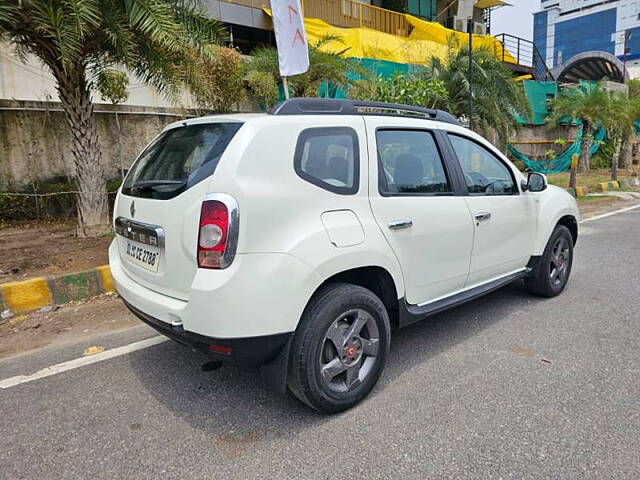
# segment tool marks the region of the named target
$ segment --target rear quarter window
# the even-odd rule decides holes
[[[306,181],[326,190],[343,195],[354,194],[358,191],[359,183],[359,151],[357,134],[353,129],[346,127],[327,127],[325,128],[312,128],[304,130],[300,133],[295,150],[294,167],[297,174]]]
[[[146,148],[132,167],[123,184],[122,193],[130,196],[159,199],[173,198],[213,174],[222,155],[242,124],[238,122],[231,123],[213,123],[190,125],[174,128],[163,133],[150,145]]]

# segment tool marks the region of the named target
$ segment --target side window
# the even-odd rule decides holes
[[[340,194],[354,194],[358,191],[359,171],[359,151],[357,134],[353,129],[346,127],[328,127],[326,128],[311,128],[302,131],[298,139],[294,159],[294,167],[297,174],[305,180],[321,188]]]
[[[379,163],[380,193],[385,194],[447,194],[452,192],[435,139],[431,132],[418,130],[401,130],[385,129],[377,131],[376,135]]]
[[[493,195],[510,195],[518,192],[512,173],[506,165],[491,152],[479,144],[467,138],[452,134],[448,134],[463,171],[465,180],[470,194]]]

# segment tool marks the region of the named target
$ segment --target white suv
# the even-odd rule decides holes
[[[407,106],[345,100],[294,99],[283,102],[267,114],[210,116],[178,122],[165,128],[134,163],[117,197],[114,216],[117,235],[109,250],[111,270],[118,293],[136,315],[165,335],[206,352],[216,359],[246,366],[260,366],[266,383],[284,394],[287,387],[303,402],[322,412],[337,412],[355,405],[369,393],[383,373],[392,331],[523,278],[528,289],[542,296],[555,296],[563,290],[570,274],[578,227],[578,212],[574,198],[562,189],[547,185],[544,176],[532,172],[527,179],[490,143],[461,125],[448,113]]]

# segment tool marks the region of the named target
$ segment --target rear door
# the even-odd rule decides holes
[[[197,268],[197,238],[202,200],[207,192],[209,181],[229,144],[241,127],[241,122],[217,122],[185,125],[165,131],[148,146],[133,165],[124,182],[115,207],[114,219],[120,256],[124,270],[135,280],[151,289],[176,298],[188,299],[189,290]]]
[[[474,224],[475,231],[473,252],[469,277],[467,286],[478,285],[525,268],[529,260],[536,234],[536,204],[533,196],[521,192],[516,175],[509,164],[499,154],[477,140],[465,135],[449,133],[448,137],[463,173],[465,179],[467,194],[465,198]]]
[[[428,128],[431,122],[402,118],[364,117],[367,127],[370,158],[370,201],[376,221],[397,257],[401,266],[405,283],[405,296],[408,303],[416,305],[423,304],[454,293],[464,287],[468,275],[473,239],[473,227],[465,201],[458,191],[459,185],[442,155],[441,132]]]

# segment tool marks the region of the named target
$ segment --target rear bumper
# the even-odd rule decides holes
[[[113,242],[109,250],[111,272],[115,289],[127,303],[146,315],[167,325],[181,325],[185,331],[202,336],[221,339],[239,339],[274,336],[295,331],[308,299],[321,282],[317,273],[309,267],[292,256],[284,254],[238,254],[229,268],[221,270],[198,269],[188,289],[188,299],[179,299],[153,290],[131,276],[121,261],[116,242]]]
[[[202,335],[186,331],[180,326],[173,326],[155,318],[141,311],[123,299],[123,301],[130,311],[145,323],[164,335],[181,344],[197,349],[210,355],[215,359],[246,367],[260,367],[273,361],[285,346],[294,332],[256,337],[221,339]],[[227,354],[219,353],[211,349],[212,346],[223,347],[231,351]]]

